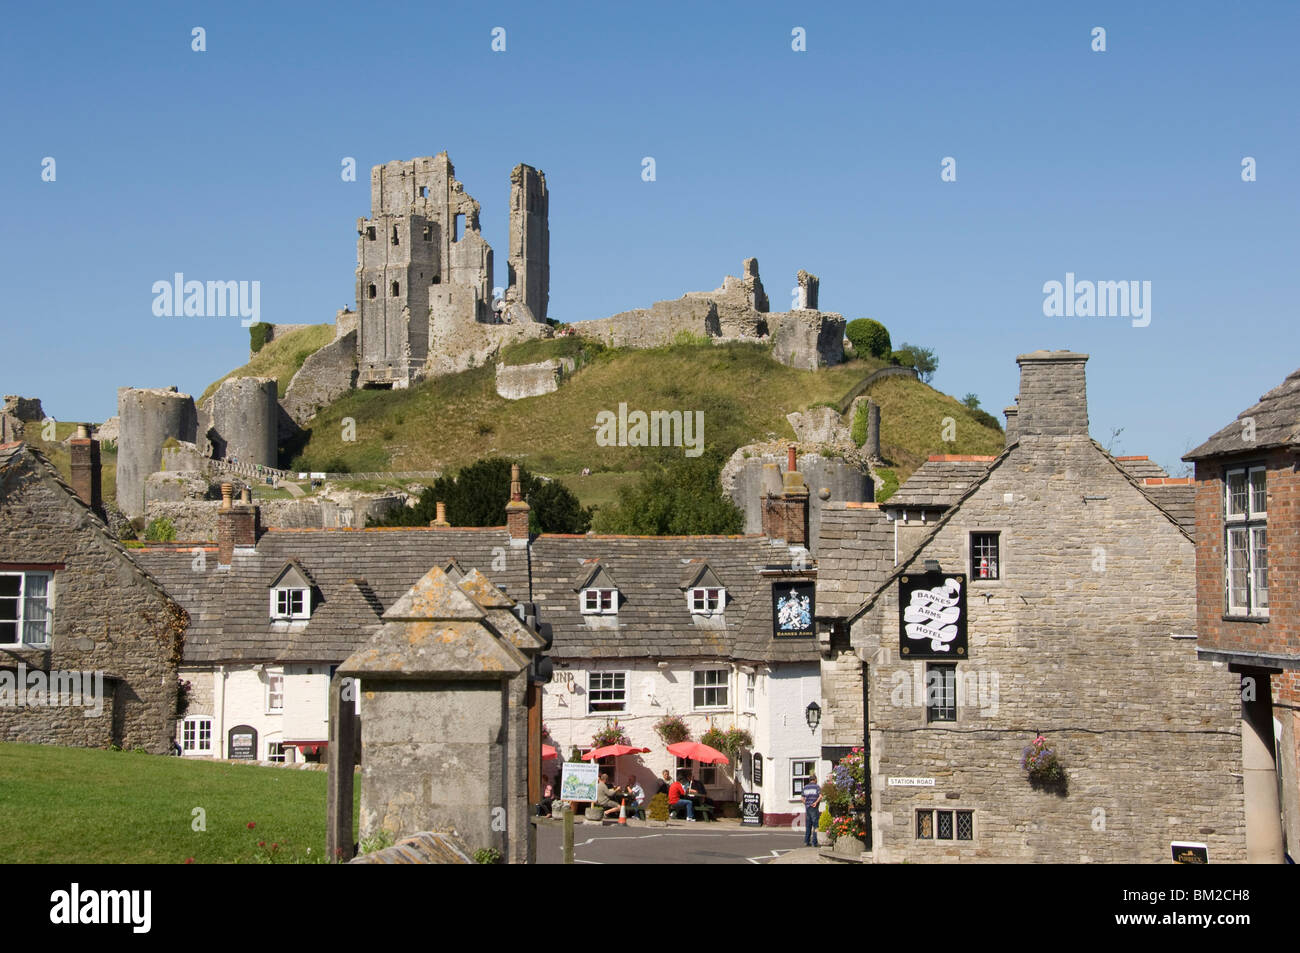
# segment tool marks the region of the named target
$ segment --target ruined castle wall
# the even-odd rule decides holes
[[[697,336],[720,337],[721,329],[717,304],[709,298],[687,296],[680,299],[657,302],[649,309],[642,309],[620,313],[608,318],[578,322],[573,326],[580,335],[599,340],[611,347],[651,348],[670,345],[678,335],[684,332]]]
[[[809,527],[810,549],[815,555],[818,547],[820,517],[823,506],[832,502],[871,502],[874,498],[873,484],[870,476],[854,465],[840,458],[829,458],[816,454],[803,454],[798,457],[798,469],[804,476],[809,489]],[[749,458],[731,458],[723,475],[723,489],[745,516],[744,533],[762,533],[762,478],[764,464],[775,463],[784,474],[788,461],[784,454],[773,453]]]
[[[320,410],[356,386],[358,376],[357,363],[357,332],[355,328],[309,356],[289,383],[281,405],[285,413],[299,426],[304,425]]]
[[[144,516],[144,488],[146,477],[160,468],[163,444],[168,440],[195,442],[198,416],[191,395],[178,393],[176,387],[148,389],[124,387],[118,390],[119,435],[116,478],[118,507],[130,518]]]
[[[571,357],[513,366],[498,364],[496,371],[496,392],[503,398],[514,400],[550,393],[557,390],[566,372],[572,371],[575,362]]]
[[[260,525],[267,528],[302,529],[360,529],[383,518],[391,512],[406,505],[406,496],[396,494],[381,496],[359,496],[340,500],[318,499],[258,500]],[[217,540],[217,515],[221,505],[221,500],[158,501],[148,503],[146,518],[150,521],[162,518],[172,520],[177,542],[210,542]]]
[[[549,297],[549,197],[545,175],[532,167],[520,164],[511,173],[511,187],[508,272],[508,287],[515,289],[515,296],[527,306],[536,321],[546,320]]]
[[[845,321],[841,314],[805,310],[774,314],[769,319],[769,325],[772,329],[773,355],[777,361],[797,369],[810,370],[842,363],[844,359],[843,340]]]

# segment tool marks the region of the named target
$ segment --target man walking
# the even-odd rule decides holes
[[[821,790],[818,784],[815,772],[809,774],[809,778],[802,787],[801,794],[805,807],[805,846],[818,847],[818,825],[820,813],[819,808],[822,798]]]

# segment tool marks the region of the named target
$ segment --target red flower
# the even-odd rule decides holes
[[[278,849],[278,842],[273,842],[272,847],[273,851]]]
[[[191,864],[195,861],[193,857],[189,857],[183,862],[186,864]]]
[[[259,847],[263,847],[265,846],[265,842],[263,841],[259,841],[258,844]]]
[[[247,826],[248,827],[246,828],[251,830],[255,828],[255,822],[248,822]]]

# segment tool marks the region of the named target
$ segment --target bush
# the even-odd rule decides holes
[[[823,808],[818,820],[818,832],[823,833],[828,832],[831,825],[831,815],[828,809]]]
[[[744,515],[721,490],[719,476],[723,462],[721,455],[712,450],[699,457],[678,457],[645,472],[635,486],[620,488],[616,505],[598,514],[597,530],[603,533],[658,536],[675,535],[727,535],[743,532]]]
[[[263,348],[271,334],[271,324],[264,322],[254,323],[249,329],[250,339],[250,349],[251,353],[255,354]]]
[[[650,800],[647,809],[647,815],[650,820],[661,821],[667,821],[669,816],[669,806],[667,794],[660,793],[653,796]]]
[[[872,319],[860,318],[849,322],[845,329],[845,335],[849,340],[859,357],[870,355],[877,358],[885,358],[891,353],[891,341],[889,333],[883,324]]]
[[[150,521],[145,530],[145,540],[151,542],[174,542],[176,538],[174,523],[170,518],[161,517]]]
[[[478,849],[474,853],[474,859],[477,864],[499,864],[503,863],[503,857],[501,853],[498,849],[491,847]]]

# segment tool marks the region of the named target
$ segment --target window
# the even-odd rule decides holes
[[[1225,579],[1227,610],[1229,614],[1268,615],[1267,546],[1267,502],[1266,469],[1260,466],[1226,471],[1225,476],[1225,502],[1226,566]]]
[[[391,244],[395,246],[400,244],[399,239],[398,226],[394,225],[392,228],[391,239]]]
[[[676,758],[676,771],[675,778],[684,779],[689,771],[702,784],[706,786],[717,783],[717,766],[713,764],[701,764],[688,759]]]
[[[753,673],[745,673],[745,710],[751,712],[756,710],[756,682],[757,676]]]
[[[52,574],[44,572],[0,573],[0,644],[15,645],[48,645],[52,628]]]
[[[432,240],[432,225],[425,225],[423,228],[422,237],[424,241],[428,242]]]
[[[271,762],[276,763],[285,763],[287,759],[284,746],[281,742],[272,742],[268,741],[266,759]]]
[[[284,674],[269,674],[267,684],[267,703],[266,707],[268,712],[279,712],[283,711],[284,691]]]
[[[199,755],[212,753],[212,718],[208,716],[189,716],[184,719],[182,733],[182,753]]]
[[[367,291],[369,299],[375,299],[377,296],[377,289],[375,284],[372,283],[368,285],[368,291]]]
[[[956,722],[957,697],[956,686],[956,664],[929,664],[926,670],[926,708],[927,722]]]
[[[791,760],[792,797],[799,797],[805,784],[809,782],[816,768],[816,759],[807,759],[803,760]]]
[[[588,676],[588,713],[609,712],[621,712],[626,710],[626,672],[591,672]]]
[[[310,616],[310,605],[307,588],[276,588],[271,591],[271,615],[273,619],[304,619]]]
[[[400,296],[400,283],[395,281],[391,283],[390,290],[390,297],[396,297]]]
[[[593,588],[582,591],[582,613],[587,614],[612,614],[617,612],[617,589],[599,589]]]
[[[376,240],[377,234],[376,227],[372,226],[366,227],[366,235],[368,240],[372,241]]]
[[[721,611],[725,604],[725,590],[721,588],[712,588],[698,587],[690,590],[689,601],[691,612],[695,614],[710,614]]]
[[[999,580],[999,533],[971,533],[971,579]]]
[[[428,197],[429,191],[429,186],[419,186],[419,193],[420,197]]]
[[[961,811],[922,809],[916,812],[917,823],[916,830],[916,838],[920,840],[973,840],[973,811]]]
[[[727,707],[729,703],[729,672],[725,668],[693,671],[693,707],[697,709]]]

